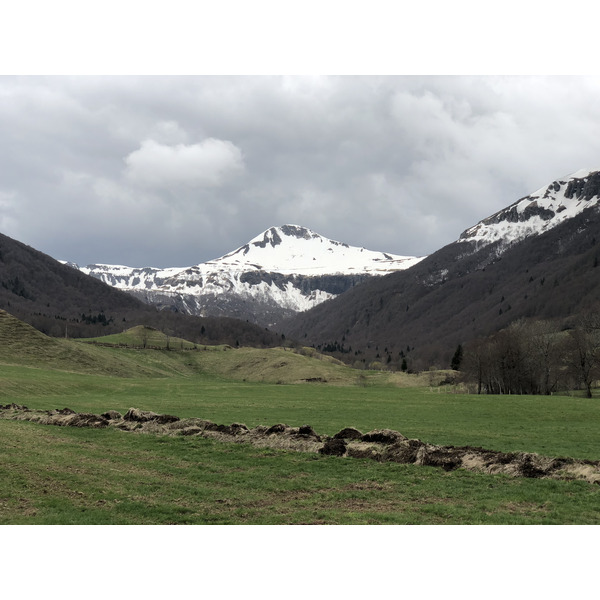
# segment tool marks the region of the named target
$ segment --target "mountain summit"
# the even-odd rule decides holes
[[[278,227],[271,227],[240,248],[218,259],[203,264],[207,266],[216,266],[273,272],[290,275],[294,274],[303,275],[368,274],[372,275],[383,274],[405,269],[419,262],[420,258],[401,256],[367,250],[329,239],[304,227],[288,224]]]
[[[197,316],[230,316],[269,326],[298,312],[306,310],[334,297],[368,278],[406,269],[423,259],[367,250],[329,239],[304,227],[289,224],[270,228],[235,250],[221,257],[191,267],[159,269],[150,267],[134,268],[125,266],[96,264],[76,268],[112,286],[132,294],[151,304]]]

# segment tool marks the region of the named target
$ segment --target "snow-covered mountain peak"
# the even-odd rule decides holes
[[[499,240],[505,247],[532,235],[541,234],[590,207],[600,204],[600,170],[592,170],[582,169],[549,184],[485,219],[461,234],[459,242],[470,241],[478,248]]]
[[[251,244],[261,247],[264,247],[268,243],[274,247],[282,243],[282,238],[292,238],[309,240],[313,238],[323,238],[318,234],[304,227],[290,224],[286,224],[279,227],[272,227],[250,241]]]
[[[90,265],[83,267],[72,266],[112,286],[133,294],[150,303],[191,314],[233,316],[269,325],[281,318],[310,308],[341,293],[371,276],[383,275],[408,268],[423,259],[366,250],[326,238],[304,227],[288,224],[269,228],[236,250],[216,259],[189,267],[160,269],[149,267],[135,268],[119,265]]]
[[[330,274],[366,274],[377,275],[405,269],[420,261],[424,257],[409,257],[367,250],[329,239],[307,228],[291,224],[276,227],[271,227],[231,253],[203,264],[221,268],[247,271],[254,270],[287,274],[315,275]]]

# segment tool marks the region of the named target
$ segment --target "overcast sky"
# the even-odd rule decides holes
[[[582,168],[600,168],[600,79],[587,77],[355,76],[202,76],[134,77],[130,76],[16,77],[0,77],[0,231],[58,258],[84,264],[98,262],[143,266],[187,266],[215,258],[235,249],[270,226],[292,223],[306,226],[327,237],[366,248],[405,255],[426,255],[457,239],[463,230],[552,180]]]

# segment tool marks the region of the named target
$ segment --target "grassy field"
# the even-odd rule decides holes
[[[111,346],[121,346],[133,348],[176,349],[182,350],[187,349],[196,349],[197,345],[181,338],[169,336],[158,330],[140,325],[126,330],[118,334],[114,334],[95,338],[84,338],[78,341],[82,341]]]
[[[200,417],[219,423],[243,422],[249,427],[282,423],[294,426],[310,424],[318,433],[332,435],[348,425],[365,432],[379,428],[395,429],[408,437],[443,445],[474,445],[502,451],[528,451],[550,456],[569,456],[581,459],[600,460],[600,404],[596,398],[591,399],[563,396],[482,396],[451,393],[443,388],[415,387],[399,387],[385,382],[368,385],[286,384],[235,381],[204,373],[155,377],[118,377],[72,373],[49,369],[3,365],[0,369],[0,401],[4,404],[13,402],[40,409],[70,408],[79,412],[101,413],[111,409],[124,412],[133,407],[186,417]]]
[[[480,475],[462,471],[446,473],[434,468],[303,454],[229,444],[198,438],[164,438],[119,432],[45,427],[27,423],[0,421],[3,460],[0,466],[0,523],[27,524],[444,524],[486,524],[597,523],[600,506],[597,487],[586,483],[522,479]]]
[[[415,466],[260,449],[197,438],[165,438],[107,430],[63,428],[0,420],[0,523],[143,524],[281,524],[285,523],[388,524],[596,524],[600,522],[600,488],[589,483],[512,478]],[[331,435],[349,425],[365,432],[377,428],[389,428],[434,444],[480,446],[494,450],[537,452],[544,455],[600,460],[600,402],[576,397],[477,396],[447,393],[450,389],[423,385],[425,380],[381,373],[365,374],[335,363],[283,349],[262,350],[221,348],[180,351],[138,350],[40,338],[39,352],[30,338],[20,351],[0,351],[0,404],[21,403],[36,409],[68,408],[84,412],[124,411],[133,407],[186,417],[199,417],[226,424],[242,422],[251,427],[282,422],[292,426],[310,424],[318,433]],[[314,375],[324,382],[297,383]]]

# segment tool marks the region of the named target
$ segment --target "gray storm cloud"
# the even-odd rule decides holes
[[[82,264],[101,262],[139,266],[186,266],[221,256],[271,226],[286,223],[302,224],[328,237],[366,248],[406,255],[425,255],[456,239],[464,229],[556,178],[582,168],[600,168],[600,86],[597,79],[582,77],[353,77],[274,77],[260,76],[124,77],[1,77],[0,130],[4,142],[0,148],[0,231],[56,257]]]

